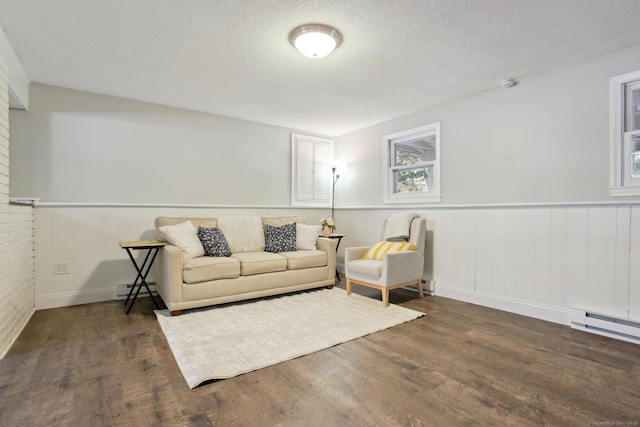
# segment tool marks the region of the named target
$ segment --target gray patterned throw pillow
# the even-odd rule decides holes
[[[275,253],[282,252],[297,251],[296,246],[296,222],[277,227],[266,225],[264,226],[265,234],[265,251]]]
[[[215,227],[211,228],[198,227],[197,234],[205,250],[205,254],[208,256],[217,257],[229,257],[232,253],[229,245],[224,235],[220,229]]]

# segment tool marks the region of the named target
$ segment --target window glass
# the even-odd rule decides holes
[[[426,202],[440,201],[439,163],[439,122],[429,125],[385,136],[383,142],[385,165],[385,203]]]
[[[640,178],[640,136],[633,136],[631,143],[631,178],[635,179]]]
[[[640,81],[625,85],[625,101],[627,113],[625,123],[625,132],[640,130]]]

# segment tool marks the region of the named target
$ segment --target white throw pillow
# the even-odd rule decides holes
[[[171,225],[159,227],[158,230],[161,233],[162,240],[181,249],[183,259],[190,259],[206,255],[203,246],[197,235],[197,230],[190,221],[187,221],[176,225]]]
[[[322,225],[308,225],[296,223],[296,248],[299,250],[316,250],[316,243],[319,236],[322,230]]]

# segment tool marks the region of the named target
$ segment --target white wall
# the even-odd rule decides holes
[[[532,78],[521,78],[516,86],[509,88],[500,87],[457,101],[338,137],[334,146],[336,156],[349,162],[349,174],[336,193],[336,205],[341,206],[382,206],[382,135],[437,122],[441,122],[441,204],[491,204],[591,202],[609,201],[609,78],[640,68],[640,45],[599,58]]]
[[[219,204],[290,205],[290,129],[230,118],[37,84],[31,86],[31,107],[29,111],[11,111],[11,117],[15,140],[11,154],[16,167],[12,172],[12,197],[38,197],[44,202],[67,202],[193,204]]]

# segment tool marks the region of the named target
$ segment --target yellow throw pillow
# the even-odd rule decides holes
[[[416,251],[416,245],[406,242],[378,242],[373,245],[366,253],[361,259],[367,259],[382,260],[385,254],[390,253],[394,253],[406,251]]]

